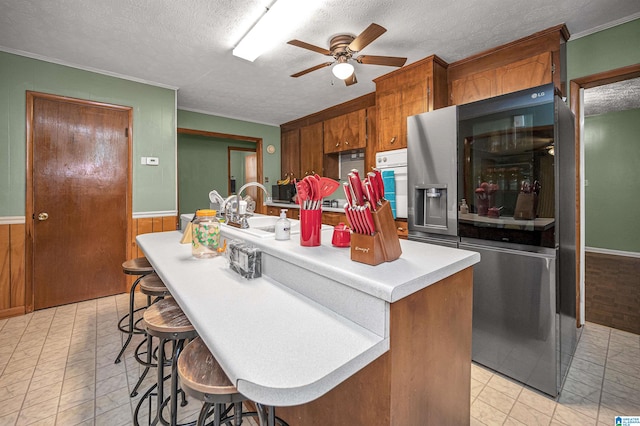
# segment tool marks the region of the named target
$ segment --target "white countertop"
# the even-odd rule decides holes
[[[298,405],[318,398],[389,350],[389,304],[477,263],[481,259],[477,253],[410,241],[401,241],[403,253],[399,260],[373,266],[350,261],[348,248],[336,248],[330,245],[332,230],[322,231],[322,245],[317,247],[301,247],[297,235],[288,241],[254,238],[235,228],[226,226],[221,229],[225,238],[241,238],[262,249],[265,268],[261,278],[246,280],[228,268],[225,257],[200,260],[191,257],[191,245],[178,243],[183,235],[177,231],[139,235],[137,242],[161,278],[227,374],[244,396],[261,403],[277,406]],[[268,271],[279,277],[280,283],[269,277]]]
[[[232,227],[225,227],[221,230],[232,238],[240,238],[250,241],[265,252],[319,274],[388,302],[392,303],[479,262],[481,256],[475,252],[433,245],[415,241],[401,240],[402,256],[393,262],[386,262],[376,266],[372,266],[350,260],[350,248],[336,248],[331,245],[332,230],[324,230],[321,234],[321,247],[304,247],[299,244],[299,235],[294,235],[287,241],[253,238]]]
[[[139,235],[137,241],[146,256],[226,373],[244,395],[255,401],[274,406],[297,405],[316,399],[384,353],[389,347],[388,339],[378,335],[264,276],[248,281],[229,269],[225,258],[196,259],[191,256],[191,245],[179,244],[182,234],[177,231]]]

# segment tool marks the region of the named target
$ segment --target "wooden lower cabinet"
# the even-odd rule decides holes
[[[472,268],[468,268],[390,305],[390,350],[361,370],[318,399],[303,405],[276,408],[276,414],[291,425],[302,426],[348,425],[353,426],[377,426],[470,425],[471,349],[472,317]]]
[[[398,236],[402,239],[407,239],[408,237],[408,225],[406,220],[396,220],[395,223]]]
[[[323,212],[322,217],[322,223],[328,225],[335,226],[341,223],[348,225],[345,213],[332,212]]]

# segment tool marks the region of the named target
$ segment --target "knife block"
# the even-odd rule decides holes
[[[399,238],[396,231],[395,223],[389,202],[385,200],[376,211],[372,213],[376,231],[373,235],[369,235],[354,233],[351,236],[351,260],[375,266],[383,262],[388,262],[393,261],[399,258],[401,254],[401,250]]]

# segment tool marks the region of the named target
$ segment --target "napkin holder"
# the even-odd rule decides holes
[[[351,236],[351,260],[375,266],[384,262],[390,262],[399,258],[402,253],[390,204],[386,199],[372,214],[374,221],[376,232],[372,235],[353,233]]]

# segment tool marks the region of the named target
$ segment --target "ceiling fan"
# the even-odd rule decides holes
[[[401,67],[405,64],[407,58],[384,56],[363,55],[353,58],[354,54],[360,51],[384,33],[387,29],[377,24],[373,23],[356,37],[348,34],[342,34],[332,37],[330,41],[330,46],[328,50],[299,40],[290,40],[288,44],[307,49],[324,55],[333,57],[336,61],[323,63],[291,75],[291,77],[296,78],[316,70],[335,64],[332,70],[334,75],[338,78],[344,80],[347,86],[357,83],[353,65],[348,62],[352,59],[361,64],[368,64]]]

